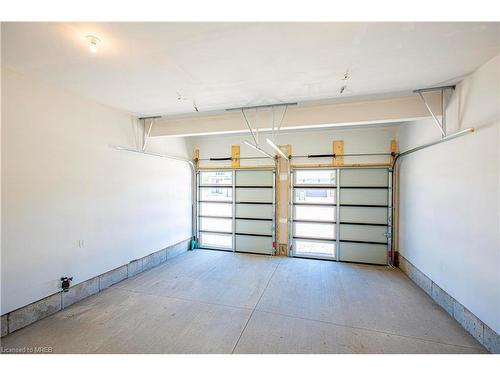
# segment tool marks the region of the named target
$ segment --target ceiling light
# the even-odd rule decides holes
[[[276,145],[268,138],[266,140],[269,145],[281,156],[285,159],[288,160],[289,160],[289,157]]]
[[[99,38],[93,35],[87,35],[86,37],[89,42],[89,48],[90,52],[95,53],[97,53],[98,49],[98,45],[101,41]]]
[[[257,151],[258,151],[263,154],[273,159],[275,158],[270,154],[263,150],[259,147],[247,141],[244,141],[245,144],[251,147]]]

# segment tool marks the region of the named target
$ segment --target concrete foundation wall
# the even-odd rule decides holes
[[[465,307],[446,292],[405,258],[400,256],[400,260],[399,267],[406,275],[429,295],[440,306],[451,316],[461,324],[467,332],[468,332],[490,352],[500,354],[500,337],[497,333]]]
[[[4,315],[1,316],[1,337],[6,335],[29,325],[37,321],[53,314],[77,302],[101,291],[127,278],[132,277],[140,273],[157,266],[181,254],[189,249],[191,238],[148,255],[142,258],[75,285],[71,286],[67,292],[59,292]]]

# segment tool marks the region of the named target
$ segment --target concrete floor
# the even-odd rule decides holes
[[[428,296],[397,269],[325,261],[261,256],[202,250],[181,255],[156,268],[126,280],[102,292],[4,338],[1,343],[3,347],[52,347],[55,353],[485,353],[485,349]]]

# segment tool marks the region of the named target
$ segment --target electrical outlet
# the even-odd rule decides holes
[[[69,290],[71,282],[73,279],[73,277],[67,277],[63,276],[65,277],[61,277],[61,287],[63,291],[63,292],[67,292]]]
[[[80,248],[84,248],[85,246],[85,241],[83,240],[79,240],[78,243],[78,247]]]

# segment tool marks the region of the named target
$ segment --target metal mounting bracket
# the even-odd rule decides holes
[[[147,144],[154,121],[154,119],[151,119],[149,126],[147,132],[146,129],[145,119],[144,122],[144,131],[143,140],[142,151],[144,152],[146,148]]]
[[[245,120],[247,126],[253,138],[255,144],[258,148],[258,142],[253,130],[245,113],[245,111],[242,107],[241,112]]]
[[[446,121],[446,108],[447,104],[446,99],[446,95],[447,90],[454,90],[456,86],[454,85],[450,85],[448,86],[434,87],[430,88],[420,89],[414,90],[413,92],[418,94],[422,101],[425,106],[431,115],[438,128],[440,131],[443,138],[447,136]],[[439,90],[441,93],[441,109],[442,111],[441,122],[433,112],[426,99],[423,93],[430,92],[434,92]]]
[[[152,127],[155,119],[161,118],[163,116],[150,116],[148,117],[139,117],[138,120],[143,122],[144,127],[143,128],[143,138],[142,147],[141,151],[144,152],[146,148]],[[146,120],[150,120],[151,121],[149,125],[147,132],[146,129]]]

